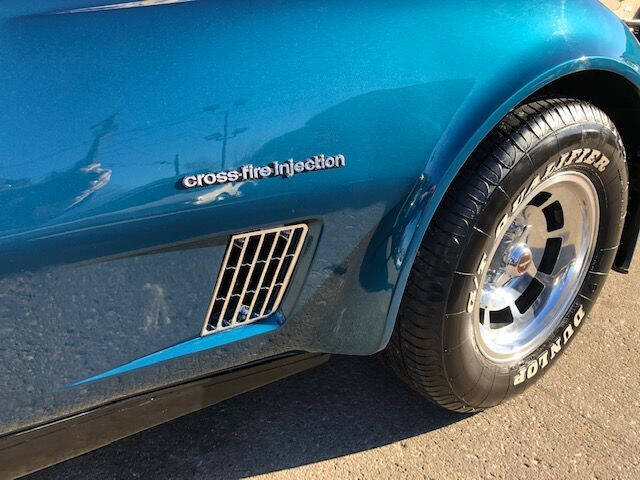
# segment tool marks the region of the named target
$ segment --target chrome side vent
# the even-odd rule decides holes
[[[294,269],[307,234],[308,228],[306,224],[299,224],[289,226],[262,230],[232,236],[227,248],[201,334],[206,335],[241,325],[251,323],[270,315],[278,309]]]

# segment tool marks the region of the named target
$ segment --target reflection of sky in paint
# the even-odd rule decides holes
[[[4,89],[0,96],[4,110],[11,113],[0,121],[0,178],[32,177],[34,181],[47,175],[52,169],[62,170],[84,157],[92,139],[89,127],[115,112],[119,130],[103,140],[99,154],[102,167],[113,170],[111,185],[126,187],[173,175],[174,156],[178,153],[182,170],[205,166],[213,170],[220,167],[221,141],[205,141],[205,136],[222,131],[223,111],[229,109],[229,129],[247,128],[227,144],[227,167],[241,166],[259,147],[272,138],[302,126],[317,111],[364,92],[392,86],[418,83],[421,79],[417,69],[408,68],[414,37],[403,41],[394,34],[394,18],[378,19],[377,45],[371,43],[370,26],[352,22],[343,12],[317,6],[321,21],[315,15],[256,8],[253,14],[234,15],[233,6],[185,4],[167,7],[19,19],[4,24],[0,33],[0,44],[10,45],[5,72],[0,75]],[[377,49],[382,63],[374,65],[357,53],[362,48]],[[393,42],[405,43],[406,57],[398,56],[384,45],[393,38]],[[326,28],[341,34],[341,42],[332,42]],[[203,111],[205,106],[219,103],[220,109],[214,113]],[[411,15],[411,8],[398,8],[394,16]],[[241,97],[247,103],[237,108],[232,104]],[[375,9],[358,15],[379,16]],[[319,141],[318,150],[307,154],[325,153]],[[149,16],[137,13],[142,10],[153,13]],[[171,10],[171,19],[162,13]]]
[[[12,9],[34,14],[35,5],[70,9],[111,3],[87,0],[32,2],[7,1],[0,8],[0,56],[2,67],[0,71],[0,179],[40,181],[55,172],[66,171],[86,156],[93,138],[90,127],[114,114],[119,129],[102,139],[96,161],[111,174],[110,181],[88,199],[99,199],[174,176],[174,159],[178,154],[181,173],[221,169],[221,142],[204,138],[222,132],[225,110],[229,111],[229,132],[247,128],[227,142],[227,169],[239,166],[273,138],[301,129],[308,120],[333,106],[369,92],[474,76],[495,85],[496,78],[485,75],[487,52],[491,52],[491,71],[511,71],[521,60],[518,49],[504,49],[505,38],[516,44],[526,41],[524,25],[544,25],[550,9],[562,14],[564,7],[553,2],[522,7],[506,1],[492,3],[493,8],[476,8],[474,2],[461,2],[455,11],[444,2],[372,2],[364,9],[361,2],[342,1],[292,5],[269,2],[193,2],[62,15],[7,17]],[[326,145],[335,145],[330,138],[319,138],[305,155],[341,153],[326,151]],[[589,18],[576,17],[561,28],[567,36],[584,20]],[[465,28],[464,11],[474,11],[473,28]],[[473,93],[490,91],[488,84],[476,83]],[[287,160],[285,145],[274,160]],[[548,62],[553,65],[556,50],[549,51]],[[216,112],[204,111],[209,105],[220,105]],[[358,124],[358,118],[345,118],[345,123]],[[497,23],[496,15],[510,18]],[[491,36],[482,30],[491,26]],[[233,106],[241,98],[246,104]]]
[[[78,8],[56,12],[58,14],[77,13],[81,13],[102,11],[131,8],[147,7],[180,3],[184,3],[193,1],[195,0],[141,0],[137,1],[134,1],[110,4],[90,7]]]

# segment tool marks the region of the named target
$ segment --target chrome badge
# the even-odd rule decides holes
[[[345,166],[345,157],[341,154],[332,156],[318,155],[309,158],[303,161],[294,161],[293,159],[283,162],[274,162],[265,166],[256,166],[248,164],[236,169],[217,172],[202,173],[183,177],[181,182],[183,187],[189,189],[193,188],[210,186],[216,184],[221,184],[248,181],[254,181],[274,177],[278,177],[289,178],[296,174],[300,173],[340,168]]]

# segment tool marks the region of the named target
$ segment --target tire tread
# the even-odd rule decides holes
[[[461,395],[455,393],[449,382],[444,362],[445,350],[442,335],[443,326],[447,319],[447,308],[447,295],[432,295],[433,286],[438,286],[440,291],[449,293],[458,262],[475,227],[475,223],[492,193],[510,171],[527,153],[530,149],[560,128],[587,122],[597,122],[614,132],[623,151],[622,141],[609,117],[598,108],[584,101],[568,98],[537,99],[522,105],[510,112],[486,137],[471,156],[444,197],[425,235],[410,273],[390,343],[385,353],[386,362],[414,389],[433,402],[447,409],[465,413],[481,410],[489,405],[484,405],[483,401],[471,403],[466,400],[474,395],[471,391]]]

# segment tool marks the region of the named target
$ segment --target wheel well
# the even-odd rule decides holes
[[[585,100],[595,105],[601,109],[613,120],[621,135],[626,151],[629,168],[630,184],[628,209],[621,241],[613,269],[627,274],[640,228],[640,137],[637,132],[637,123],[640,116],[640,90],[626,78],[612,72],[597,70],[588,70],[571,74],[561,78],[547,85],[526,100],[543,95],[564,96]]]

